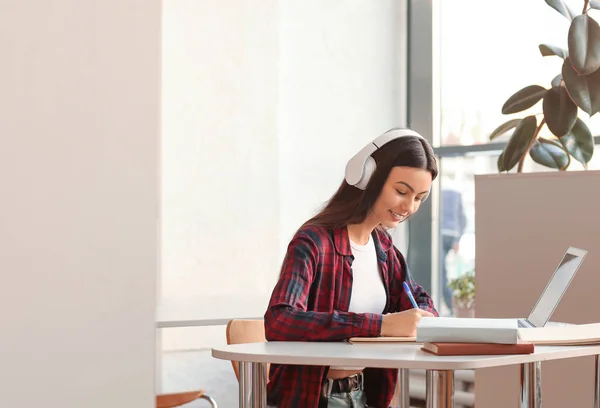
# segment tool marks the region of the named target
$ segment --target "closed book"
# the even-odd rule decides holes
[[[441,356],[468,355],[496,355],[519,354],[532,354],[534,351],[534,344],[527,343],[511,344],[481,343],[456,343],[430,342],[422,344],[424,345],[420,348],[424,351]]]
[[[416,336],[416,341],[420,343],[431,342],[480,343],[515,344],[519,343],[519,338],[518,323],[517,319],[479,318],[433,317],[422,317],[417,325]]]

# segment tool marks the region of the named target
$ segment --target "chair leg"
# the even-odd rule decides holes
[[[212,408],[218,408],[218,406],[215,400],[211,397],[207,395],[203,395],[200,399],[204,399],[208,401],[211,405]]]

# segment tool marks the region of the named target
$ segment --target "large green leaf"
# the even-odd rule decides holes
[[[529,153],[532,159],[539,164],[552,168],[563,170],[567,168],[570,162],[569,156],[560,144],[560,143],[544,139],[537,139],[531,148]]]
[[[558,137],[566,135],[574,125],[577,118],[577,107],[568,94],[564,87],[559,86],[552,88],[545,93],[543,100],[543,111],[547,126],[554,135]]]
[[[586,14],[582,14],[573,19],[568,32],[568,52],[574,69],[580,74],[586,75],[592,73],[600,68],[600,25],[591,17]]]
[[[570,96],[577,106],[583,110],[591,116],[600,110],[600,70],[588,75],[583,75],[579,76],[572,66],[569,57],[563,62],[562,73],[563,78],[567,90]]]
[[[498,158],[497,163],[497,167],[499,172],[508,171],[504,168],[503,159],[504,153],[501,153]]]
[[[505,133],[509,130],[516,127],[521,120],[520,118],[518,119],[512,119],[506,122],[499,126],[491,133],[489,137],[490,141],[504,134]]]
[[[560,141],[566,150],[572,155],[574,159],[585,165],[591,160],[594,152],[594,139],[587,125],[578,117],[571,131],[567,135],[560,138]]]
[[[540,44],[539,47],[540,53],[541,51],[542,56],[559,56],[559,57],[564,59],[568,57],[568,51],[560,47],[552,45],[544,44]]]
[[[546,91],[544,87],[537,85],[530,85],[518,91],[509,98],[502,107],[502,114],[510,114],[520,112],[533,106],[542,98]]]
[[[556,10],[561,14],[570,20],[573,20],[577,14],[572,10],[569,7],[563,0],[546,0],[546,3]]]
[[[503,155],[503,167],[507,170],[512,169],[526,153],[530,146],[536,133],[537,121],[535,116],[531,115],[523,119],[517,126],[506,146]]]

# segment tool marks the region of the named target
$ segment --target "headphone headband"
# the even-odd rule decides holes
[[[410,136],[418,137],[424,139],[421,135],[414,131],[409,129],[392,129],[381,135],[363,148],[354,156],[348,162],[345,171],[345,179],[347,183],[360,189],[365,190],[371,177],[375,170],[376,166],[375,160],[370,156],[377,150],[386,144],[401,137]]]

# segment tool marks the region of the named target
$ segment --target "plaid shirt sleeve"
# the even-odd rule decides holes
[[[419,308],[430,312],[437,316],[438,316],[438,312],[435,308],[432,299],[426,291],[414,281],[411,275],[407,264],[403,256],[398,249],[394,247],[396,255],[400,262],[401,281],[406,281],[411,290]],[[413,308],[413,307],[407,295],[404,292],[400,299],[400,310],[405,310]]]
[[[282,268],[281,274],[272,294],[268,309],[265,314],[265,329],[267,341],[326,341],[343,340],[353,336],[372,337],[379,336],[381,331],[382,315],[378,314],[345,312],[341,311],[325,312],[307,311],[307,304],[311,291],[320,290],[336,290],[332,288],[325,288],[320,286],[312,287],[317,275],[317,267],[333,268],[331,259],[334,255],[325,253],[312,237],[305,233],[299,232],[290,243]],[[329,298],[329,294],[321,293],[317,298],[324,299]],[[319,264],[319,256],[324,257]],[[341,290],[350,290],[345,288]]]

